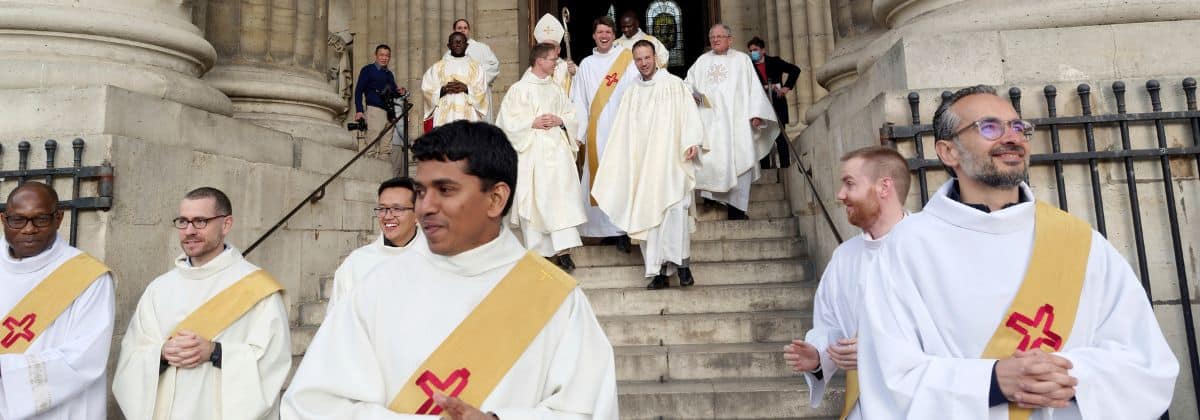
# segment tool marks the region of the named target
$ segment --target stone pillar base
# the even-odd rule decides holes
[[[233,116],[261,126],[285,132],[293,136],[312,140],[339,148],[354,149],[355,145],[352,135],[333,119],[343,106],[342,99],[316,76],[298,73],[293,69],[246,65],[219,65],[204,76],[204,80],[229,96],[233,103]]]

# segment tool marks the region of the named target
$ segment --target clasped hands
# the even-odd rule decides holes
[[[802,340],[793,340],[791,344],[784,346],[784,359],[795,372],[811,372],[820,366],[819,352],[814,346]],[[826,350],[837,367],[844,370],[857,370],[857,338],[844,338],[838,340],[836,344],[830,345]]]
[[[444,85],[441,89],[441,96],[444,96],[452,94],[464,93],[468,92],[468,86],[461,82],[456,80],[452,80]]]
[[[497,417],[484,412],[457,398],[448,396],[441,393],[434,393],[433,398],[435,404],[443,409],[442,419],[461,420],[496,420]]]
[[[562,119],[552,114],[542,114],[534,119],[534,120],[530,127],[537,129],[548,129],[563,125]]]
[[[208,362],[214,349],[214,343],[188,330],[181,330],[174,336],[168,339],[161,348],[161,356],[171,366],[188,369],[197,367],[203,363]]]
[[[1075,395],[1078,379],[1069,375],[1067,371],[1073,367],[1069,360],[1060,356],[1036,349],[1017,353],[1011,358],[999,360],[994,367],[1001,391],[1008,400],[1023,408],[1065,408]]]

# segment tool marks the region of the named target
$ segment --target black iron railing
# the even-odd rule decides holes
[[[813,200],[818,204],[827,225],[839,245],[844,241],[841,235],[817,190],[813,181],[811,171],[805,167],[799,153],[793,145],[791,141],[786,141],[787,145],[793,161],[796,163],[796,168],[805,178],[813,196]]]
[[[78,218],[80,210],[109,210],[113,205],[113,167],[107,163],[96,166],[82,166],[82,158],[86,144],[83,139],[77,138],[72,141],[73,157],[72,167],[57,167],[56,162],[59,146],[56,140],[48,139],[43,144],[46,155],[45,167],[41,169],[29,169],[29,163],[32,146],[29,141],[19,141],[18,146],[18,168],[14,170],[0,170],[0,182],[15,180],[19,184],[31,179],[41,181],[53,187],[55,178],[71,177],[71,199],[62,200],[60,195],[59,208],[68,210],[70,215],[69,236],[70,245],[75,246],[77,242]],[[98,196],[80,197],[81,183],[89,180],[98,180]],[[6,211],[6,204],[0,201],[0,212]],[[5,151],[0,144],[0,158]]]
[[[407,133],[408,121],[408,114],[413,105],[409,101],[404,101],[401,112],[389,121],[375,139],[368,144],[334,173],[312,191],[290,211],[243,251],[243,256],[248,255],[275,232],[285,224],[297,213],[306,206],[315,203],[324,198],[325,188],[368,152],[373,149],[386,137],[390,137],[393,129],[397,127],[398,123],[402,123],[404,134],[400,136],[402,143],[400,149],[401,156],[400,161],[402,166],[401,173],[407,173],[408,155],[410,144]]]
[[[1183,203],[1176,196],[1176,182],[1170,163],[1171,159],[1194,158],[1200,171],[1200,112],[1197,108],[1196,79],[1188,77],[1180,84],[1186,96],[1187,111],[1163,111],[1161,100],[1161,84],[1154,80],[1147,82],[1145,88],[1150,100],[1151,112],[1131,114],[1127,112],[1125,97],[1126,84],[1118,81],[1111,86],[1117,107],[1117,114],[1093,115],[1091,99],[1092,87],[1086,84],[1079,85],[1076,90],[1081,106],[1080,116],[1059,116],[1056,102],[1057,90],[1054,86],[1045,86],[1043,93],[1048,117],[1029,119],[1040,131],[1049,134],[1051,153],[1031,155],[1031,165],[1053,165],[1059,208],[1068,210],[1064,165],[1088,165],[1097,232],[1107,236],[1099,165],[1103,162],[1119,163],[1123,166],[1137,256],[1136,266],[1147,297],[1152,303],[1179,304],[1182,310],[1194,396],[1200,403],[1200,358],[1197,350],[1195,324],[1191,306],[1190,289],[1179,226],[1178,206]],[[1143,214],[1138,197],[1138,184],[1134,168],[1134,161],[1158,160],[1168,225],[1164,230],[1170,233],[1176,279],[1180,301],[1156,302],[1153,297],[1145,243]],[[915,91],[908,95],[912,126],[885,125],[880,131],[881,142],[892,146],[904,142],[913,142],[915,156],[909,159],[910,169],[917,178],[922,206],[928,201],[927,169],[942,169],[941,161],[924,157],[923,138],[934,133],[931,124],[921,124],[918,108],[920,97]],[[1131,143],[1130,126],[1153,125],[1156,139],[1155,148],[1134,149]],[[1191,146],[1168,147],[1166,128],[1167,122],[1184,123],[1190,127]],[[1062,152],[1060,130],[1065,128],[1083,129],[1085,152]],[[1120,138],[1121,149],[1096,150],[1096,133],[1098,129],[1114,130]],[[1021,92],[1017,87],[1008,91],[1010,101],[1016,110],[1021,113]],[[951,92],[942,92],[943,101],[950,96]]]

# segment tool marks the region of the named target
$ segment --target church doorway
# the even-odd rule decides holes
[[[577,63],[590,54],[595,46],[591,36],[593,19],[607,14],[616,21],[627,11],[633,11],[639,18],[643,31],[656,37],[671,50],[668,71],[683,78],[690,64],[707,50],[707,29],[720,20],[718,0],[530,0],[534,12],[530,21],[535,21],[548,12],[561,19],[563,7],[569,10],[570,18],[567,27],[571,39],[570,46],[573,58]],[[622,36],[618,26],[617,37]],[[567,53],[564,47],[563,56]]]

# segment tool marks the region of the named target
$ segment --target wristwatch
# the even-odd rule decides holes
[[[222,347],[220,342],[214,342],[214,347],[209,359],[210,362],[217,368],[221,368]]]

